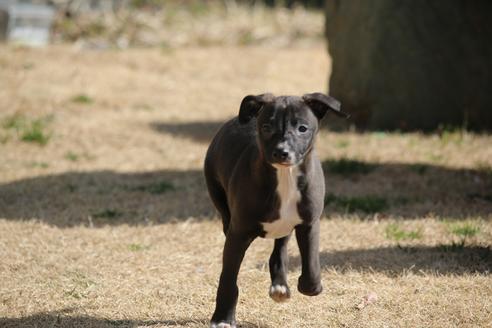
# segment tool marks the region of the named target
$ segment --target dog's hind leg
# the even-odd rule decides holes
[[[269,292],[270,297],[277,302],[283,302],[287,301],[290,297],[290,291],[287,282],[287,269],[288,263],[287,244],[289,240],[290,235],[282,238],[275,239],[274,249],[273,250],[269,262],[270,273],[271,279],[271,286]]]
[[[229,208],[225,191],[219,183],[215,179],[211,178],[206,175],[206,180],[209,193],[210,197],[221,216],[223,224],[223,231],[226,236],[228,229],[231,215]]]

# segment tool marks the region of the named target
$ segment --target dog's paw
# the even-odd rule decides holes
[[[218,323],[212,322],[210,324],[210,328],[236,328],[236,325],[234,324],[223,322]]]
[[[322,292],[323,288],[320,281],[318,279],[317,281],[305,280],[302,276],[299,278],[298,285],[298,291],[303,294],[307,296],[314,296],[318,295]]]
[[[274,301],[279,303],[286,302],[290,297],[290,291],[288,287],[289,286],[278,284],[270,286],[269,295]]]

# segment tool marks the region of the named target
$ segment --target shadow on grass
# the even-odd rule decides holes
[[[190,139],[197,142],[204,143],[209,143],[220,127],[224,124],[226,120],[221,121],[200,121],[179,123],[161,122],[151,124],[151,128],[160,133],[170,134],[185,138]]]
[[[216,213],[209,199],[202,170],[165,170],[144,173],[119,173],[111,171],[69,172],[23,179],[0,185],[0,218],[15,220],[36,219],[49,224],[63,227],[81,225],[95,226],[125,224],[135,225],[172,222],[178,220],[211,218]],[[354,213],[362,217],[375,215],[376,211],[380,218],[389,216],[411,219],[429,215],[450,219],[462,219],[472,217],[492,218],[492,175],[488,172],[477,170],[458,170],[432,165],[385,164],[370,164],[375,167],[368,173],[342,174],[326,170],[327,204],[326,215]]]
[[[72,315],[73,309],[68,308],[57,311],[37,313],[29,316],[17,318],[0,318],[0,327],[5,328],[19,328],[32,327],[43,328],[47,327],[54,328],[71,328],[75,327],[86,328],[111,328],[118,327],[122,328],[149,327],[164,327],[185,326],[208,327],[209,319],[185,319],[163,320],[124,320],[94,317],[82,315]],[[240,322],[237,327],[250,328],[264,328],[264,326],[259,326],[245,322]]]
[[[410,164],[366,162],[347,159],[326,159],[322,164],[325,172],[327,197],[326,202],[326,215],[354,213],[364,216],[370,216],[376,213],[406,218],[414,218],[430,215],[453,219],[460,219],[472,216],[477,217],[490,218],[492,214],[492,168],[474,169],[455,169],[433,164],[426,164],[418,163]],[[153,129],[162,133],[171,134],[186,138],[202,143],[208,143],[224,121],[197,121],[186,123],[178,123],[160,122],[152,124]]]
[[[128,224],[133,225],[170,222],[191,218],[200,219],[213,217],[215,212],[209,199],[203,175],[200,170],[191,170],[183,171],[165,170],[146,173],[119,173],[111,171],[77,172],[67,172],[62,174],[41,176],[16,181],[0,185],[0,218],[21,220],[34,218],[46,223],[62,227],[81,225],[98,226],[105,225]]]
[[[479,169],[456,169],[435,165],[426,164],[376,163],[342,159],[340,160],[324,160],[322,165],[325,172],[326,186],[325,212],[328,216],[333,213],[343,214],[348,213],[357,213],[363,215],[373,215],[378,212],[382,217],[388,215],[410,219],[430,215],[452,219],[460,219],[468,217],[492,218],[492,173],[489,168]]]
[[[198,170],[166,170],[143,173],[139,172],[119,173],[111,171],[71,172],[27,178],[0,185],[0,218],[15,220],[35,219],[61,227],[79,225],[100,225],[164,223],[191,218],[209,218],[215,215],[215,211],[209,199],[202,171]],[[339,160],[326,160],[322,163],[325,173],[327,196],[325,214],[329,217],[334,214],[342,215],[354,213],[361,217],[377,215],[381,218],[389,216],[407,219],[420,218],[428,215],[449,219],[462,219],[471,217],[492,218],[492,172],[491,168],[477,169],[455,169],[437,165],[426,164],[374,163],[343,159]],[[153,127],[161,132],[177,134],[202,142],[208,142],[220,126],[220,122],[193,122],[184,124],[158,123]]]
[[[126,327],[130,328],[141,327],[159,327],[186,326],[194,323],[198,326],[205,326],[209,322],[205,320],[189,320],[185,319],[169,320],[151,320],[147,321],[135,320],[116,320],[86,316],[72,316],[64,314],[62,311],[56,312],[39,313],[27,317],[15,318],[0,318],[0,326],[6,328],[36,327],[43,328],[53,327],[60,328],[64,327],[68,328],[77,327],[86,328],[84,327],[103,328]]]
[[[342,271],[352,270],[363,271],[376,271],[392,276],[407,272],[421,273],[454,274],[476,273],[487,274],[492,273],[492,249],[489,247],[469,246],[457,247],[449,247],[444,245],[433,247],[422,246],[402,247],[397,246],[391,247],[381,247],[369,249],[358,249],[328,252],[325,251],[320,253],[320,261],[323,269],[328,269],[333,268]],[[298,255],[290,260],[290,269],[293,270],[300,267],[300,259]]]

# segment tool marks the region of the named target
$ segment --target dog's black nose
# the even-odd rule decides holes
[[[272,155],[274,159],[280,161],[284,161],[288,159],[289,155],[290,154],[286,151],[282,149],[275,149]]]

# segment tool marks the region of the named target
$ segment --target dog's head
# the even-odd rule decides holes
[[[238,117],[241,124],[245,124],[256,118],[259,146],[266,161],[275,167],[285,167],[299,164],[310,151],[313,145],[316,134],[318,132],[319,122],[329,111],[344,117],[348,117],[348,115],[340,111],[340,103],[332,97],[319,93],[311,93],[301,97],[289,96],[282,96],[276,97],[271,94],[253,95],[246,96],[242,101]]]

